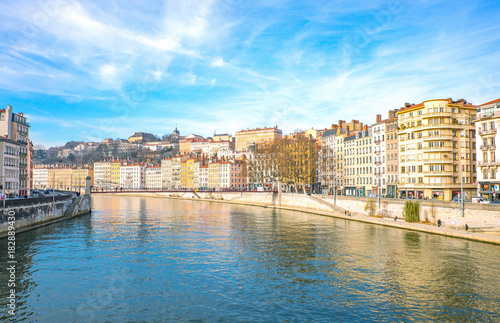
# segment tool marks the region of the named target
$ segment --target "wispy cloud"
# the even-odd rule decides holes
[[[499,75],[500,27],[489,22],[500,19],[500,5],[491,2],[455,3],[444,1],[406,3],[396,0],[375,2],[331,1],[306,2],[294,1],[260,1],[248,3],[233,0],[125,2],[58,0],[35,2],[26,0],[0,2],[0,90],[8,101],[31,117],[33,139],[41,141],[112,137],[127,137],[136,130],[149,131],[160,135],[169,132],[177,123],[182,131],[209,135],[215,130],[234,132],[242,128],[277,125],[287,132],[297,128],[326,127],[340,119],[358,119],[371,124],[375,114],[399,107],[406,101],[416,102],[437,97],[463,97],[477,104],[496,98],[500,92]]]

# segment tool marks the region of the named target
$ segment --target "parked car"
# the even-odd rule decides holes
[[[500,200],[493,200],[495,201],[491,201],[490,204],[500,204]]]
[[[492,203],[489,200],[483,197],[472,197],[472,198],[471,202],[474,203],[478,203],[487,204]]]
[[[462,200],[462,199],[458,197],[455,197],[451,200],[454,202],[461,202]]]

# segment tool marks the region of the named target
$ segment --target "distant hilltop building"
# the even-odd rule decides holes
[[[128,142],[133,143],[152,142],[154,142],[158,140],[156,136],[150,133],[141,132],[137,132],[128,138]]]
[[[252,143],[258,144],[264,142],[271,142],[277,139],[282,139],[282,131],[276,126],[274,127],[268,127],[252,129],[243,130],[236,132],[235,139],[235,150],[240,151],[247,150],[248,146]]]

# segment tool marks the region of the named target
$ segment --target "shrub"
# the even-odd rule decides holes
[[[369,216],[374,216],[375,214],[376,208],[376,204],[374,199],[370,198],[366,201],[366,202],[364,210],[367,211]]]
[[[404,207],[403,212],[403,216],[406,222],[419,222],[420,218],[420,205],[418,201],[413,202],[409,201],[406,201]]]

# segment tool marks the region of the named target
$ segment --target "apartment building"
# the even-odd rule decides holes
[[[363,130],[356,133],[354,142],[354,146],[356,154],[355,159],[355,177],[356,195],[362,197],[370,196],[372,193],[372,169],[373,165],[372,160],[372,139],[371,128],[367,126],[364,126]]]
[[[209,176],[208,171],[209,169],[208,165],[200,165],[199,168],[199,188],[204,190],[208,188]]]
[[[162,184],[162,188],[163,188],[167,189],[172,187],[172,158],[167,158],[169,159],[163,159],[161,162],[161,168]]]
[[[94,187],[97,189],[109,189],[115,187],[117,187],[112,184],[111,177],[111,162],[95,162],[94,165]]]
[[[381,116],[379,113],[376,117],[376,123],[371,126],[372,130],[373,160],[373,178],[372,195],[377,196],[379,195],[383,197],[387,194],[387,188],[386,184],[387,180],[386,167],[386,120],[382,120]]]
[[[336,184],[336,137],[338,126],[336,125],[332,125],[332,129],[324,131],[320,137],[320,141],[321,149],[318,156],[318,163],[319,179],[321,183],[322,191],[323,194],[333,194]]]
[[[476,133],[476,137],[477,171],[478,191],[479,195],[487,198],[492,201],[495,200],[500,200],[500,131],[497,130],[500,128],[500,98],[478,106],[477,111],[477,115],[475,123]],[[498,141],[499,146],[495,146]]]
[[[390,110],[388,119],[385,121],[386,151],[386,161],[387,197],[394,198],[398,196],[397,192],[398,188],[399,170],[399,161],[397,132],[398,124],[397,118],[396,114],[398,110]]]
[[[160,190],[162,187],[162,170],[161,166],[155,166],[149,165],[145,170],[145,186],[147,189],[154,190]]]
[[[28,184],[30,180],[28,177],[29,173],[28,169],[29,165],[28,157],[29,129],[29,125],[26,118],[23,113],[14,113],[13,108],[8,104],[6,109],[0,109],[0,135],[7,139],[9,139],[19,143],[19,161],[17,167],[19,168],[17,173],[19,177],[18,186],[16,195],[23,196],[28,194]]]
[[[0,174],[2,193],[4,193],[8,196],[18,196],[22,193],[19,173],[21,170],[19,166],[20,160],[21,160],[20,153],[25,146],[19,142],[8,138],[0,137],[0,158],[2,165],[0,169]]]
[[[464,193],[464,198],[468,200],[476,194],[476,170],[475,127],[472,123],[476,114],[476,107],[468,103],[464,99],[454,101],[450,98],[425,101],[415,105],[407,104],[397,112],[399,129],[397,132],[398,136],[400,177],[399,188],[401,198],[428,198],[448,201],[460,194],[461,179],[463,181]]]
[[[71,180],[71,185],[70,190],[75,191],[82,192],[85,190],[87,177],[90,177],[90,184],[92,188],[94,185],[94,170],[92,167],[88,166],[83,166],[81,167],[76,167],[72,169]]]
[[[145,187],[145,165],[141,163],[133,163],[131,164],[122,164],[120,168],[120,187],[127,189],[141,189]]]
[[[282,131],[276,126],[274,127],[268,127],[252,129],[243,130],[236,132],[235,139],[235,149],[238,151],[246,151],[252,142],[256,144],[267,142],[271,142],[282,138]]]
[[[240,190],[246,188],[246,176],[244,176],[245,162],[244,160],[234,160],[230,165],[230,188],[233,189],[238,189]]]
[[[48,169],[44,167],[45,168],[39,168],[35,167],[33,170],[33,188],[36,189],[42,189],[44,190],[48,188]]]
[[[219,162],[213,162],[208,164],[208,189],[220,189],[221,179],[221,163]]]
[[[346,196],[357,196],[356,177],[356,157],[357,159],[355,144],[356,135],[346,136],[343,140],[343,164],[344,186],[344,191]]]

